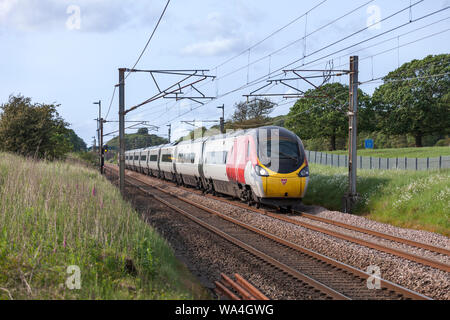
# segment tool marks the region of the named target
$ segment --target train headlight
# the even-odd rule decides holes
[[[269,174],[267,170],[263,168],[258,165],[257,166],[256,164],[255,169],[257,175],[266,177],[270,175]]]
[[[298,177],[309,177],[309,166],[304,167],[301,171],[300,171],[298,175],[300,176]]]

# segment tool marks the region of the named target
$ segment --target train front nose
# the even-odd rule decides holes
[[[304,189],[306,184],[306,179],[295,176],[283,176],[272,176],[266,177],[265,189],[266,197],[281,198],[302,198]]]

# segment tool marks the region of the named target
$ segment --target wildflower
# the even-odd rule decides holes
[[[95,185],[92,190],[92,196],[96,196],[96,192]]]
[[[66,238],[64,235],[63,247],[66,248],[67,243],[66,242]]]

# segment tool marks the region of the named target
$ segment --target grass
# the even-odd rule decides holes
[[[406,157],[411,158],[426,158],[428,157],[433,158],[441,156],[450,156],[450,147],[424,147],[420,148],[401,148],[379,149],[359,149],[356,153],[361,156],[388,158],[402,158]],[[348,154],[348,151],[344,150],[337,151],[323,151],[331,154],[337,154],[344,155]]]
[[[0,152],[0,299],[189,299],[208,298],[183,265],[177,260],[167,243],[146,223],[139,216],[127,202],[122,199],[117,189],[95,171],[84,166],[60,162],[39,162]],[[69,265],[78,265],[81,272],[81,290],[69,290],[66,285]]]
[[[356,207],[355,213],[374,220],[395,225],[401,227],[430,231],[440,233],[446,236],[450,236],[450,169],[438,171],[368,170],[358,170],[357,185],[357,191],[361,195]],[[348,172],[346,168],[331,167],[315,164],[310,164],[310,181],[304,203],[324,206],[329,209],[338,211],[342,209],[342,198],[348,187]]]

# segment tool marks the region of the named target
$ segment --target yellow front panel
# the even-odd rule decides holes
[[[266,197],[274,197],[300,198],[302,194],[302,187],[301,178],[297,177],[288,178],[274,177],[267,177],[266,188]]]

